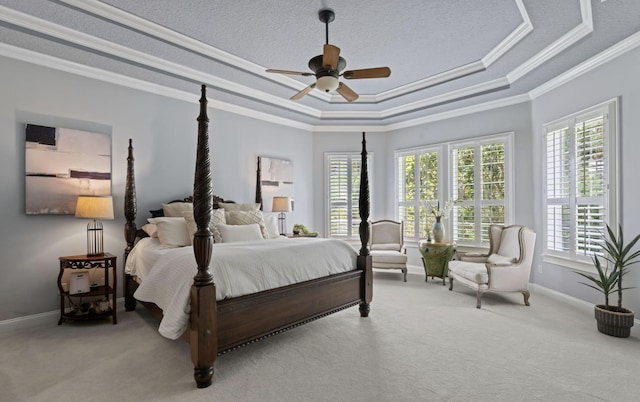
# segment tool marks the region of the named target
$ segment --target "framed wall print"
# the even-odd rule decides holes
[[[273,197],[278,196],[290,197],[292,201],[291,204],[292,211],[294,208],[293,167],[293,163],[289,160],[266,157],[258,157],[261,168],[260,180],[264,212],[272,212]]]
[[[67,215],[75,213],[77,197],[81,195],[111,196],[111,135],[72,129],[26,124],[25,155],[25,208],[27,214],[32,215],[46,214]]]

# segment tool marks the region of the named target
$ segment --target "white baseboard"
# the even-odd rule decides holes
[[[29,328],[40,326],[51,326],[56,325],[61,313],[58,309],[54,311],[51,311],[0,321],[0,332],[4,332]],[[116,308],[122,309],[124,302],[124,298],[116,299]]]

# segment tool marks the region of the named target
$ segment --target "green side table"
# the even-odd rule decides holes
[[[425,271],[425,281],[428,281],[428,276],[442,278],[443,284],[445,286],[445,281],[448,274],[448,263],[453,257],[455,250],[455,244],[452,242],[432,242],[425,240],[420,240],[419,245],[419,250],[422,256],[422,260]]]

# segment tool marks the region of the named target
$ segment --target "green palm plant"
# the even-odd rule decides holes
[[[616,235],[607,224],[608,238],[604,240],[603,248],[606,254],[605,259],[614,265],[614,271],[618,272],[617,282],[618,304],[618,308],[622,310],[622,291],[630,288],[623,288],[622,281],[624,275],[628,272],[629,266],[637,262],[636,259],[640,254],[640,250],[632,251],[635,245],[640,239],[640,234],[635,237],[625,246],[623,232],[620,224],[618,227],[618,235]]]
[[[603,294],[605,298],[605,306],[609,308],[609,295],[614,292],[619,281],[620,272],[615,265],[612,271],[609,271],[608,263],[604,269],[599,259],[596,255],[592,258],[598,274],[598,277],[581,272],[574,272],[584,277],[593,283],[581,282],[580,283],[592,288]]]

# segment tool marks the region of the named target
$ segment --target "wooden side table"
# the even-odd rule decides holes
[[[87,320],[111,316],[113,325],[117,324],[116,307],[117,276],[116,269],[116,256],[108,252],[101,255],[95,256],[79,255],[59,257],[60,265],[60,270],[58,278],[58,286],[60,293],[60,315],[58,326],[65,320]],[[104,284],[92,284],[88,292],[82,293],[70,294],[68,285],[64,289],[62,281],[65,270],[87,270],[94,268],[102,268],[104,273]],[[77,307],[66,311],[66,305]],[[82,298],[90,298],[90,301],[82,303]],[[110,268],[113,275],[112,281],[110,283]]]
[[[447,274],[448,276],[448,263],[452,258],[455,251],[455,247],[453,242],[430,242],[426,240],[421,240],[419,243],[419,250],[422,256],[422,260],[425,271],[425,281],[428,281],[428,276],[442,278],[443,285],[445,285]]]

